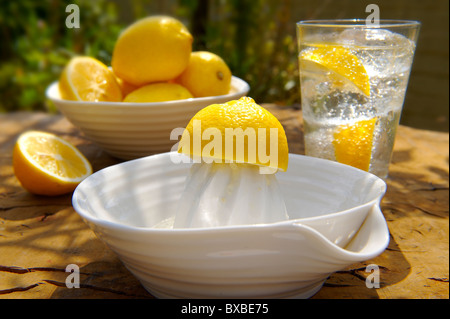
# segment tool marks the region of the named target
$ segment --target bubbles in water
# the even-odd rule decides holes
[[[303,116],[305,125],[305,147],[308,155],[334,160],[333,135],[337,128],[351,122],[369,119],[377,117],[377,122],[373,139],[373,145],[370,172],[382,176],[386,176],[390,157],[395,137],[395,132],[400,116],[415,48],[415,43],[402,35],[385,29],[376,28],[370,29],[353,28],[334,33],[322,35],[318,38],[311,38],[304,44],[304,50],[312,49],[326,45],[341,45],[351,51],[363,64],[369,78],[370,86],[370,96],[366,96],[356,89],[354,83],[343,81],[340,85],[336,85],[329,81],[332,75],[328,72],[313,69],[304,71],[301,75]]]
[[[364,47],[364,50],[357,50],[355,52],[364,65],[369,76],[378,74],[387,75],[407,71],[410,67],[414,53],[415,45],[413,41],[398,33],[383,29],[356,29],[347,29],[340,33],[336,37],[336,41],[341,44],[358,48]]]

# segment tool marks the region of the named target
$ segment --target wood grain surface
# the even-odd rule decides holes
[[[100,241],[75,212],[71,204],[71,194],[55,197],[43,197],[30,194],[23,189],[14,174],[12,166],[12,150],[18,135],[26,130],[35,129],[55,133],[76,145],[90,161],[95,171],[120,162],[103,151],[87,139],[62,116],[42,113],[18,112],[0,115],[0,298],[37,298],[41,299],[64,298],[114,299],[119,298],[153,298],[127,270],[112,251]],[[400,125],[397,134],[386,194],[381,204],[390,232],[390,244],[384,253],[374,259],[353,265],[330,276],[321,290],[311,298],[318,299],[376,298],[385,299],[407,298],[412,299],[449,298],[449,184],[449,134],[420,130]],[[281,107],[267,104],[263,105],[277,116],[285,128],[291,153],[304,154],[303,134],[300,110],[290,107]],[[65,269],[70,263],[80,266],[80,288],[66,288],[68,274]],[[370,264],[376,264],[380,270],[380,288],[367,288],[366,279],[371,273],[365,269]]]

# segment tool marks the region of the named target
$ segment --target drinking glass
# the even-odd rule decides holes
[[[306,155],[333,160],[365,170],[385,179],[388,175],[388,169],[393,149],[396,131],[400,118],[414,55],[420,24],[416,21],[392,20],[379,20],[379,24],[366,24],[365,20],[317,20],[301,21],[297,23],[297,34],[299,50],[300,84],[305,137],[305,147]]]

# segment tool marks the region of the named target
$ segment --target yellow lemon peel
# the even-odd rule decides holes
[[[343,47],[334,45],[325,45],[320,47],[303,51],[300,55],[300,63],[314,63],[334,72],[336,74],[346,79],[352,83],[362,92],[367,96],[370,96],[370,88],[369,77],[364,66],[358,58],[349,50]],[[339,82],[340,81],[334,78],[335,82]]]
[[[289,154],[287,138],[283,127],[276,117],[264,108],[255,103],[254,99],[247,97],[221,104],[213,104],[201,110],[191,119],[184,132],[178,146],[178,151],[192,157],[210,158],[222,162],[235,162],[248,163],[273,168],[278,170],[287,171]],[[212,143],[217,141],[221,143]]]
[[[377,118],[359,121],[353,124],[345,125],[339,127],[334,134],[334,139],[333,143],[335,150],[335,156],[337,161],[360,169],[366,171],[370,170],[369,169],[372,151],[373,137],[374,130]]]

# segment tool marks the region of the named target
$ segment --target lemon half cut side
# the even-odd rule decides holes
[[[59,81],[59,89],[62,98],[66,100],[97,102],[119,102],[123,100],[122,91],[113,73],[105,64],[94,58],[86,56],[79,56],[71,59],[61,74]]]
[[[53,134],[39,131],[29,131],[20,135],[15,145],[13,152],[13,164],[14,172],[21,185],[30,192],[35,194],[52,196],[65,194],[73,191],[80,182],[88,176],[92,174],[92,168],[90,163],[80,151],[73,145],[67,141]]]

